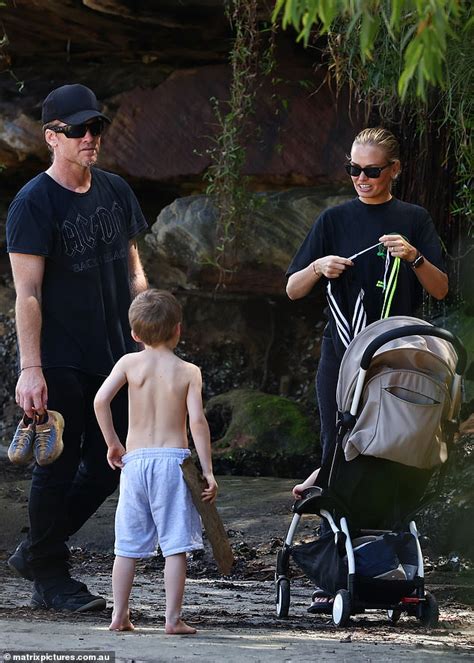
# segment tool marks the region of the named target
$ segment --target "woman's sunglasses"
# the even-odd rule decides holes
[[[47,126],[46,129],[50,129],[56,133],[63,133],[68,138],[83,138],[86,134],[88,130],[93,137],[100,136],[104,129],[104,123],[100,118],[89,123],[75,124],[62,126],[56,125]]]
[[[376,179],[380,177],[382,170],[383,170],[393,164],[389,163],[382,167],[376,167],[374,166],[362,168],[359,166],[349,163],[345,165],[345,169],[347,173],[351,176],[355,177],[359,176],[363,171],[368,178]]]

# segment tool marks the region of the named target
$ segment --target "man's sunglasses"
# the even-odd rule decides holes
[[[53,125],[47,126],[46,129],[50,129],[56,133],[63,133],[68,138],[83,138],[86,134],[88,130],[93,137],[100,136],[104,129],[104,123],[100,118],[89,123],[65,125],[66,126]]]
[[[374,166],[362,168],[354,164],[349,163],[345,165],[345,169],[347,173],[351,176],[355,177],[359,176],[363,171],[368,178],[376,179],[380,177],[382,171],[393,164],[389,163],[382,167],[376,167]]]

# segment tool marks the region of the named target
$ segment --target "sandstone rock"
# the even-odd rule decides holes
[[[104,137],[100,165],[130,178],[162,183],[195,182],[202,189],[202,176],[211,164],[210,151],[216,146],[215,137],[219,129],[211,99],[219,99],[221,112],[227,112],[225,101],[229,97],[230,69],[226,64],[178,70],[166,77],[163,67],[152,67],[146,72],[143,65],[137,65],[133,74],[125,64],[117,64],[115,69],[109,64],[104,67],[91,66],[87,72],[71,65],[69,72],[59,65],[54,81],[26,83],[29,94],[10,93],[12,101],[0,104],[0,147],[0,160],[8,169],[18,169],[24,162],[38,159],[46,167],[49,157],[44,143],[39,120],[41,102],[53,87],[74,80],[93,87],[113,122]],[[273,188],[284,185],[305,185],[347,181],[342,165],[357,129],[350,122],[344,95],[336,103],[329,88],[317,77],[310,82],[315,90],[321,82],[318,92],[311,95],[301,82],[314,76],[310,67],[294,66],[280,71],[281,81],[274,86],[268,81],[259,89],[254,116],[248,120],[245,129],[247,154],[243,172],[261,186],[265,182]]]
[[[248,224],[246,237],[236,249],[234,273],[226,283],[226,291],[285,295],[285,272],[293,256],[318,214],[324,209],[349,199],[352,195],[346,187],[320,187],[315,188],[299,188],[281,192],[258,194],[259,203],[253,217]],[[212,266],[214,259],[216,212],[211,202],[207,196],[192,196],[178,199],[162,210],[146,239],[153,253],[147,268],[153,279],[164,287],[193,289],[197,288],[214,289],[219,279],[218,270]]]
[[[7,168],[17,166],[22,162],[35,156],[39,161],[47,163],[48,157],[48,150],[43,138],[41,125],[30,117],[21,112],[18,115],[9,117],[5,115],[0,117],[0,162],[3,168]]]
[[[155,89],[134,88],[120,96],[118,109],[107,137],[106,165],[130,176],[159,181],[195,176],[204,173],[211,163],[208,151],[215,146],[213,138],[218,130],[215,113],[211,101],[212,97],[219,100],[221,112],[227,112],[225,101],[229,97],[230,67],[223,65],[177,71]],[[278,73],[279,82],[274,85],[267,79],[258,91],[254,116],[248,120],[245,128],[247,156],[243,174],[270,181],[303,184],[347,180],[342,167],[356,130],[349,120],[345,95],[336,102],[328,86],[322,82],[322,73],[315,77],[308,67],[283,67]],[[311,94],[301,83],[311,77],[312,90],[317,89],[317,93]]]
[[[163,0],[158,3],[134,3],[109,0],[17,0],[2,9],[2,24],[8,39],[8,52],[13,56],[65,59],[69,61],[85,58],[90,62],[100,58],[131,59],[139,60],[144,53],[164,61],[198,60],[207,54],[208,62],[219,58],[219,53],[227,53],[229,26],[220,1],[214,0],[190,1]]]

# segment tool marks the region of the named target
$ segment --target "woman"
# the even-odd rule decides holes
[[[423,289],[437,299],[444,299],[448,290],[448,279],[444,270],[440,242],[429,214],[424,208],[398,200],[392,194],[392,185],[401,173],[398,142],[391,132],[381,127],[362,130],[355,138],[346,170],[351,177],[357,197],[347,202],[324,211],[315,222],[288,269],[287,295],[293,300],[305,297],[321,279],[326,287],[329,309],[329,321],[324,332],[316,381],[321,428],[322,462],[326,460],[334,445],[336,434],[336,388],[340,363],[346,347],[354,336],[367,325],[387,315],[414,315],[422,300]],[[316,469],[304,482],[294,487],[293,494],[298,499],[304,489],[314,484],[318,473]]]

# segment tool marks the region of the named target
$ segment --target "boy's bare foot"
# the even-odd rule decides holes
[[[188,625],[183,621],[179,619],[176,623],[173,624],[169,622],[166,622],[165,627],[165,633],[170,635],[177,634],[196,634],[197,629]]]
[[[134,626],[130,620],[128,612],[126,615],[122,617],[118,615],[112,615],[112,621],[109,627],[109,630],[116,631],[134,631]]]

